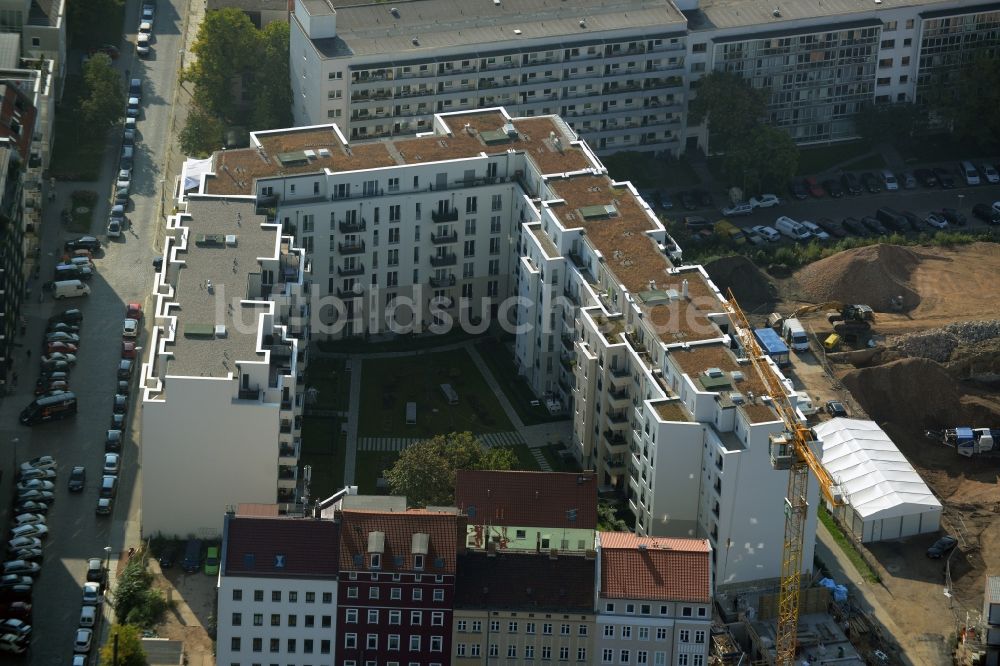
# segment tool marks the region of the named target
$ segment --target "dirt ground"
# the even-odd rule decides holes
[[[943,504],[942,531],[958,536],[961,543],[948,562],[927,559],[924,553],[937,534],[875,544],[870,550],[884,584],[874,588],[874,594],[900,627],[907,627],[906,635],[896,637],[914,664],[951,663],[951,642],[960,624],[977,622],[981,608],[986,573],[1000,570],[1000,456],[967,459],[924,435],[926,430],[963,426],[1000,428],[1000,385],[968,381],[968,363],[958,360],[973,354],[995,374],[1000,348],[996,340],[968,348],[962,346],[944,363],[894,353],[879,353],[871,360],[831,364],[832,376],[811,353],[796,358],[789,375],[820,404],[829,399],[844,399],[853,415],[872,418],[886,431]],[[950,249],[885,247],[855,256],[836,255],[791,277],[775,281],[779,296],[778,311],[786,314],[805,304],[828,300],[863,302],[857,294],[870,294],[876,313],[875,342],[892,344],[893,336],[938,328],[948,323],[1000,318],[1000,245],[984,243]],[[830,330],[823,311],[803,318],[808,327],[822,340]],[[890,312],[889,293],[906,296],[903,312]]]
[[[177,567],[162,571],[155,559],[150,559],[150,569],[155,573],[154,584],[156,588],[162,590],[167,599],[174,601],[174,607],[167,612],[163,620],[156,628],[158,637],[184,641],[184,652],[189,666],[211,666],[215,664],[213,642],[208,633],[208,627],[214,624],[216,601],[216,578],[202,573],[186,574]]]

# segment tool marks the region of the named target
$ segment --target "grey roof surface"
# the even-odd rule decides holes
[[[883,0],[877,5],[871,0],[775,0],[769,3],[758,0],[700,0],[699,9],[685,13],[689,20],[689,30],[721,29],[738,27],[768,25],[780,30],[786,24],[793,21],[810,20],[815,26],[817,32],[822,31],[824,24],[816,19],[827,18],[833,19],[847,15],[855,15],[859,18],[877,18],[888,10],[906,7],[944,4],[939,0]],[[963,9],[955,9],[955,13],[969,12],[969,7],[983,2],[970,2],[963,3]],[[780,12],[780,17],[772,15],[775,8]]]
[[[16,33],[0,33],[0,68],[5,69],[12,69],[17,68],[20,60],[20,34]]]
[[[1000,576],[988,576],[986,586],[986,602],[992,604],[1000,603]]]
[[[277,228],[261,229],[266,217],[256,215],[254,201],[245,202],[190,195],[187,209],[192,218],[183,222],[187,236],[187,251],[178,251],[176,257],[185,263],[177,271],[176,289],[169,313],[177,317],[175,340],[166,348],[174,354],[167,364],[167,373],[173,375],[223,377],[238,373],[236,361],[262,361],[264,355],[256,353],[258,318],[270,308],[267,303],[239,304],[246,298],[249,274],[260,271],[259,257],[275,257],[278,251],[279,232]],[[186,336],[193,325],[226,325],[225,336]],[[237,244],[198,244],[198,236],[211,235],[237,235]],[[210,280],[214,293],[210,294],[206,286]]]
[[[504,44],[516,48],[519,42],[560,37],[575,41],[592,38],[594,34],[617,30],[662,29],[671,25],[682,27],[686,20],[673,4],[665,0],[502,0],[498,6],[489,0],[407,0],[393,3],[386,2],[341,6],[336,9],[338,35],[356,56],[399,54],[401,59],[417,57],[442,49],[466,46],[488,49],[494,45]],[[307,0],[306,4],[309,12],[329,13],[329,5],[323,0]],[[316,40],[318,49],[326,53],[321,43],[331,40]],[[399,19],[389,11],[394,8],[398,10]],[[585,19],[585,27],[579,26],[580,19]]]

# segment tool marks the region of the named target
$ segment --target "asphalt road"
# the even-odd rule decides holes
[[[135,406],[135,372],[119,490],[111,517],[95,515],[103,458],[104,434],[110,423],[121,344],[121,329],[125,303],[142,302],[148,315],[153,272],[152,261],[162,237],[161,199],[164,187],[162,172],[169,132],[187,2],[159,1],[157,9],[151,58],[139,61],[133,54],[140,3],[128,2],[121,58],[114,63],[126,80],[128,76],[143,78],[142,112],[138,121],[139,137],[132,184],[131,230],[109,243],[104,234],[121,141],[120,130],[110,133],[100,183],[56,183],[56,199],[43,210],[41,280],[48,280],[66,239],[73,237],[60,225],[59,212],[75,189],[96,189],[101,196],[92,231],[106,243],[104,253],[95,260],[97,271],[90,283],[92,294],[87,298],[54,302],[48,294],[40,303],[36,283],[24,312],[28,329],[16,358],[19,386],[0,403],[0,440],[9,443],[8,459],[0,453],[0,494],[12,497],[12,476],[7,467],[46,453],[57,457],[56,499],[47,515],[50,534],[46,540],[42,573],[36,583],[33,598],[33,641],[29,663],[61,665],[70,663],[88,557],[105,557],[105,547],[110,545],[112,570],[121,552],[139,544],[138,422]],[[80,307],[85,314],[77,363],[71,374],[70,387],[78,395],[79,413],[74,419],[29,427],[19,425],[18,413],[31,399],[38,372],[38,358],[47,317],[67,307]],[[71,466],[83,464],[88,469],[85,492],[71,495],[66,488]],[[3,501],[0,510],[9,515],[10,503]],[[95,645],[91,654],[94,664],[99,645]]]

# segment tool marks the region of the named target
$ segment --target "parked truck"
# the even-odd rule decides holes
[[[788,346],[784,343],[779,335],[772,328],[759,328],[754,330],[754,335],[762,350],[780,367],[787,366],[790,362]]]
[[[796,318],[792,317],[785,320],[782,325],[782,337],[791,349],[797,352],[809,351],[809,340],[805,330],[800,321]]]
[[[927,431],[927,436],[938,439],[945,445],[955,449],[958,454],[967,457],[986,454],[996,455],[1000,454],[1000,429],[963,427],[957,427],[940,431]]]

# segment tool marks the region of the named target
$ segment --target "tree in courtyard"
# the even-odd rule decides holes
[[[81,110],[87,125],[99,129],[107,129],[121,120],[124,115],[126,101],[121,76],[112,66],[110,57],[99,53],[90,58],[83,67],[85,94],[81,104]]]
[[[1000,115],[996,111],[1000,103],[1000,61],[982,49],[969,61],[956,70],[938,72],[938,83],[931,87],[930,106],[945,124],[949,126],[958,138],[988,144],[1000,142]]]
[[[185,154],[197,157],[206,157],[223,145],[224,125],[219,118],[196,105],[188,113],[185,124],[179,135],[181,149]]]
[[[394,495],[406,495],[409,504],[416,506],[453,504],[457,470],[508,470],[514,468],[516,457],[511,449],[497,447],[489,448],[479,443],[470,432],[462,432],[435,436],[405,448],[392,468],[386,471],[385,476]]]
[[[193,83],[195,100],[205,111],[230,121],[239,121],[240,102],[235,93],[234,80],[238,77],[251,80],[261,60],[260,34],[243,11],[234,7],[207,12],[203,21],[192,49],[196,59],[182,72],[182,81]],[[281,80],[287,83],[287,73]]]
[[[724,169],[731,182],[740,184],[745,192],[773,191],[779,189],[797,173],[799,154],[798,149],[791,137],[783,130],[765,125],[759,125],[750,129],[745,137],[739,139],[724,156]]]
[[[273,21],[260,32],[260,40],[263,55],[259,67],[255,72],[252,87],[253,107],[251,114],[250,126],[256,130],[281,128],[292,126],[292,94],[290,82],[289,51],[289,23],[280,21]]]
[[[140,630],[138,626],[127,624],[116,624],[111,627],[108,639],[100,650],[100,662],[101,666],[116,664],[120,666],[146,666],[147,658],[142,645]]]
[[[882,104],[866,103],[854,118],[855,126],[859,135],[867,141],[873,144],[881,142],[900,143],[927,132],[927,114],[925,109],[907,101],[906,103]]]
[[[70,40],[73,47],[78,49],[90,46],[96,46],[100,44],[102,30],[95,30],[95,26],[102,26],[108,23],[109,19],[118,15],[119,8],[123,4],[123,0],[72,0],[66,3],[66,22]]]
[[[734,73],[723,71],[713,71],[698,81],[695,98],[690,103],[688,115],[689,124],[693,126],[707,121],[712,152],[727,152],[743,139],[766,117],[767,91],[753,88],[745,79]]]

